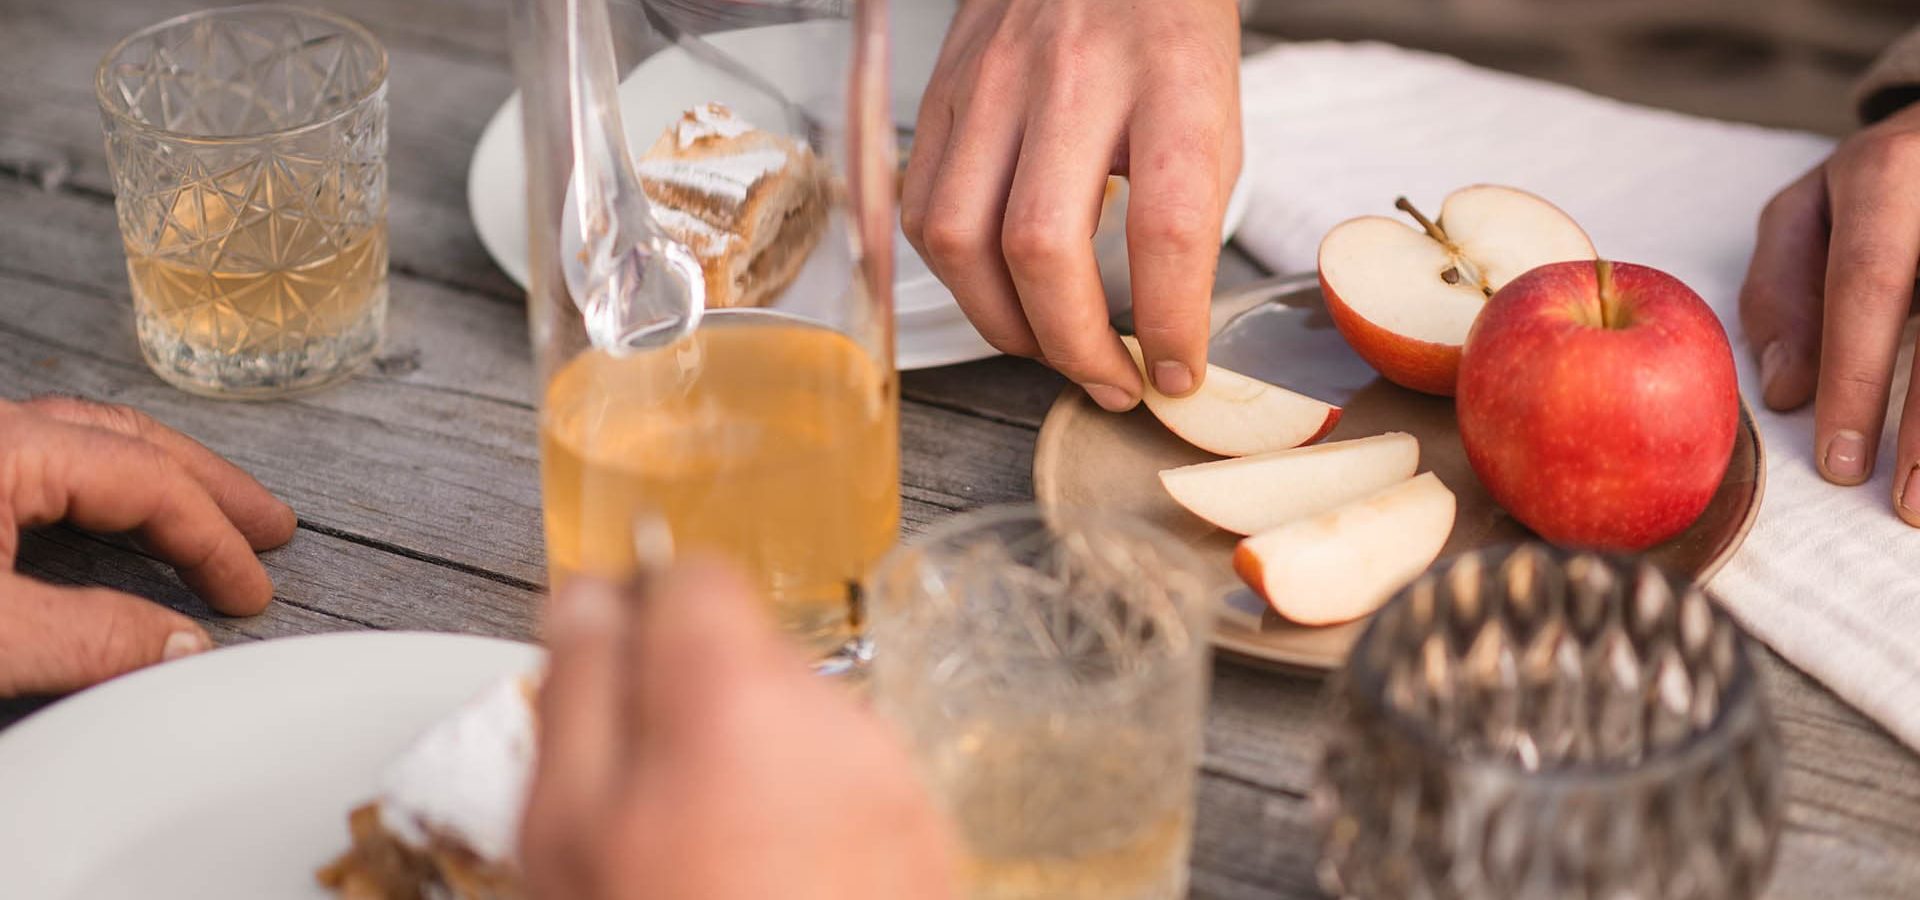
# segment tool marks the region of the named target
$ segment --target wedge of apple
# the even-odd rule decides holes
[[[1365,216],[1335,226],[1321,242],[1318,263],[1321,286],[1336,327],[1358,354],[1389,380],[1415,390],[1451,397],[1455,390],[1461,348],[1471,327],[1488,298],[1512,279],[1542,264],[1597,257],[1591,240],[1571,217],[1541,197],[1511,187],[1478,185],[1457,190],[1445,199],[1438,220],[1429,220],[1403,197],[1396,204],[1420,225],[1417,229],[1391,217]]]
[[[1454,495],[1431,471],[1336,508],[1244,539],[1234,554],[1234,571],[1282,616],[1303,625],[1329,625],[1361,618],[1379,608],[1398,590],[1423,572],[1438,556],[1452,529],[1456,508]]]
[[[1155,391],[1148,380],[1143,403],[1171,432],[1196,447],[1221,456],[1240,457],[1300,446],[1319,440],[1334,428],[1341,414],[1341,408],[1210,364],[1200,389],[1185,398],[1172,398]],[[1145,375],[1144,357],[1136,339],[1127,335],[1121,339]]]
[[[1292,520],[1319,513],[1409,479],[1416,473],[1419,456],[1418,441],[1410,434],[1395,432],[1375,436],[1167,469],[1159,473],[1160,480],[1172,498],[1199,517],[1224,530],[1243,535],[1256,534]]]

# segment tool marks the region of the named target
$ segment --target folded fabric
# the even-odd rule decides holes
[[[1656,266],[1686,281],[1715,308],[1734,342],[1743,390],[1757,419],[1767,456],[1766,487],[1757,523],[1741,549],[1708,586],[1755,635],[1914,747],[1920,743],[1920,615],[1920,534],[1890,512],[1893,428],[1888,428],[1874,481],[1854,489],[1829,486],[1813,469],[1811,409],[1781,416],[1760,407],[1757,371],[1739,327],[1737,297],[1752,250],[1758,212],[1775,192],[1827,156],[1833,142],[1817,136],[1715,121],[1626,104],[1565,87],[1477,68],[1450,58],[1375,44],[1314,43],[1282,46],[1245,60],[1242,86],[1252,198],[1238,241],[1277,272],[1311,271],[1318,242],[1330,227],[1349,216],[1393,213],[1396,194],[1432,210],[1451,189],[1478,182],[1508,183],[1550,198],[1584,225],[1604,257]],[[1890,420],[1895,422],[1911,358],[1907,341]]]

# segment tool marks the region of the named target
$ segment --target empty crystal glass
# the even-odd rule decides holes
[[[1462,556],[1413,583],[1375,617],[1330,688],[1334,721],[1313,803],[1325,830],[1320,876],[1330,893],[1350,898],[1743,898],[1757,895],[1770,873],[1781,818],[1780,750],[1742,630],[1701,592],[1642,561],[1531,546]]]
[[[1183,545],[1150,526],[1129,520],[1012,508],[962,515],[886,559],[870,582],[868,605],[875,648],[870,683],[876,707],[899,726],[933,793],[957,825],[963,846],[963,896],[976,900],[1170,900],[1184,895],[1207,680],[1213,596],[1203,570]]]

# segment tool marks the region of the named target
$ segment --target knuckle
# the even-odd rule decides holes
[[[1040,355],[1039,345],[1029,333],[1008,333],[996,330],[977,329],[988,344],[1005,355],[1027,358],[1034,358]]]
[[[1202,334],[1197,328],[1183,321],[1167,319],[1161,316],[1143,316],[1144,310],[1136,310],[1135,335],[1145,347],[1167,347],[1178,346],[1184,342],[1195,340]]]
[[[1101,374],[1100,358],[1085,341],[1076,340],[1042,347],[1043,360],[1050,367],[1076,381],[1094,378]]]
[[[1842,169],[1857,178],[1863,178],[1871,182],[1879,182],[1888,179],[1909,177],[1920,170],[1920,131],[1866,131],[1847,143],[1841,152],[1845,164]]]
[[[1823,394],[1848,405],[1872,403],[1889,388],[1887,379],[1871,368],[1860,363],[1846,360],[1837,360],[1828,364],[1822,380]]]
[[[81,631],[75,653],[75,662],[88,681],[107,678],[147,662],[149,656],[142,617],[126,604],[106,603],[94,628]]]
[[[1152,254],[1183,256],[1208,250],[1216,246],[1219,223],[1211,212],[1189,202],[1174,202],[1157,205],[1135,222],[1129,222],[1129,233],[1137,233],[1140,247]]]
[[[940,261],[959,261],[977,254],[986,246],[986,240],[980,229],[966,223],[951,215],[934,214],[929,216],[923,226],[922,238],[930,255]]]
[[[924,232],[926,221],[926,211],[924,203],[907,201],[903,199],[900,216],[900,224],[903,233],[917,249],[924,246]]]
[[[1008,264],[1020,268],[1035,269],[1056,265],[1071,257],[1080,243],[1056,216],[1036,213],[1025,213],[1008,217],[1002,229],[1002,249]]]

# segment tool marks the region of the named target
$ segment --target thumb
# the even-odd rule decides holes
[[[1762,212],[1753,258],[1739,299],[1743,329],[1759,367],[1763,402],[1771,409],[1783,411],[1799,408],[1813,399],[1817,385],[1829,238],[1824,170],[1816,169],[1778,194]]]
[[[59,587],[14,574],[0,575],[0,697],[27,694],[49,694],[73,691],[152,664],[210,649],[213,645],[203,629],[187,617],[143,598],[107,589]]]
[[[785,645],[758,601],[755,590],[730,567],[703,560],[683,563],[647,581],[636,600],[628,627],[626,655],[631,669],[625,705],[628,746],[638,752],[713,725],[714,711],[748,693],[810,678],[798,651]]]

